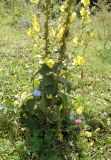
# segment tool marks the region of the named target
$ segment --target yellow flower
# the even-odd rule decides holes
[[[58,35],[57,33],[57,38],[59,42],[62,40],[64,34],[65,28],[63,27],[61,28],[60,29]]]
[[[81,16],[84,16],[82,17],[86,16],[86,12],[87,13],[85,8],[83,6],[80,11]]]
[[[32,19],[32,25],[34,29],[36,32],[40,32],[40,26],[38,22],[37,17],[34,15]]]
[[[86,11],[85,7],[82,7],[80,11],[81,17],[82,15],[82,20],[86,22],[90,22],[91,21],[90,16],[90,11],[87,9]]]
[[[92,132],[86,131],[85,131],[84,135],[89,138],[92,137]]]
[[[30,0],[31,3],[37,4],[39,1],[40,0]]]
[[[69,16],[70,19],[71,24],[72,23],[76,17],[76,12],[72,12],[74,13],[71,13],[70,18]]]
[[[31,29],[30,27],[27,33],[27,34],[29,37],[33,37],[33,32],[32,27]]]
[[[35,31],[38,32],[40,32],[40,26],[37,22],[37,24],[33,26]]]
[[[54,64],[54,61],[52,59],[46,58],[45,59],[45,63],[49,68],[53,68]]]
[[[78,65],[83,65],[85,62],[85,60],[83,56],[77,56]]]
[[[79,115],[81,115],[82,114],[84,110],[83,107],[79,107],[76,109],[76,113]]]
[[[61,5],[60,11],[63,12],[65,12],[66,6],[67,5]]]
[[[73,64],[74,65],[83,65],[85,62],[85,60],[83,56],[76,56],[78,57],[74,59]]]
[[[81,4],[82,2],[84,6],[86,6],[90,4],[90,0],[81,0]]]

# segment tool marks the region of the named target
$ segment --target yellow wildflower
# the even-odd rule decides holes
[[[89,138],[92,137],[92,132],[86,131],[85,131],[84,135]]]
[[[83,56],[77,56],[78,65],[83,65],[85,62],[85,60]]]
[[[80,11],[80,13],[82,17],[86,16],[86,12],[87,13],[85,8],[83,6]]]
[[[39,1],[40,0],[30,0],[31,3],[37,4]]]
[[[81,4],[82,2],[84,6],[86,6],[90,4],[90,0],[81,0]]]
[[[82,20],[85,22],[91,22],[90,15],[90,11],[87,9],[86,11],[85,7],[82,7],[80,11],[81,17],[82,15]]]
[[[33,32],[32,27],[31,29],[30,27],[27,33],[27,34],[29,37],[33,37]]]
[[[63,12],[65,12],[66,6],[67,5],[61,5],[60,11]]]
[[[36,32],[40,32],[40,26],[37,22],[37,24],[33,26]]]
[[[83,65],[85,62],[85,60],[83,56],[76,56],[78,57],[74,59],[73,64],[74,65]]]
[[[71,24],[72,23],[76,17],[76,12],[72,12],[74,13],[71,13],[70,18],[69,16],[70,19]]]
[[[40,26],[38,22],[37,17],[34,15],[32,19],[32,25],[34,29],[36,32],[40,32]]]
[[[63,26],[61,29],[60,27],[59,34],[58,32],[57,37],[58,41],[61,41],[63,37],[65,29]]]
[[[76,113],[79,115],[81,115],[82,114],[84,110],[83,107],[79,107],[76,109]]]
[[[53,68],[54,64],[54,61],[52,59],[46,58],[45,59],[45,63],[49,68]]]

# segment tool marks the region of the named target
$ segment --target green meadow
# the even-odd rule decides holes
[[[72,122],[71,126],[69,120],[63,121],[63,131],[58,133],[59,141],[55,140],[53,145],[51,137],[54,127],[50,128],[48,134],[44,143],[41,142],[41,130],[37,129],[37,133],[34,129],[34,136],[28,127],[21,124],[21,114],[23,114],[21,107],[27,95],[31,95],[34,85],[38,87],[39,83],[40,75],[35,76],[32,83],[31,78],[36,71],[40,66],[39,59],[42,55],[42,53],[38,52],[38,47],[33,48],[34,41],[27,34],[30,24],[31,18],[36,9],[32,4],[24,2],[16,3],[14,5],[7,5],[3,2],[0,2],[0,160],[111,160],[111,20],[111,12],[107,11],[107,5],[99,4],[101,6],[101,10],[97,11],[92,6],[91,11],[91,17],[92,21],[90,27],[94,35],[91,39],[86,50],[85,63],[83,66],[76,66],[72,67],[71,61],[82,51],[82,47],[74,46],[73,38],[78,36],[81,32],[79,28],[81,26],[80,17],[78,14],[75,21],[70,26],[69,36],[67,39],[67,49],[66,54],[69,58],[67,62],[69,67],[69,71],[66,75],[66,79],[70,81],[72,86],[72,90],[69,96],[69,101],[70,119]],[[82,120],[82,126],[78,127],[73,124],[74,118],[78,116],[74,113],[78,107],[83,107],[83,112],[81,116]],[[55,2],[52,11],[53,17],[52,22],[58,22],[59,10],[60,5]],[[80,5],[72,7],[74,10],[79,12]],[[27,107],[32,107],[32,103],[29,105],[27,101]],[[54,115],[55,122],[58,115]],[[30,121],[32,126],[36,122]],[[64,125],[66,128],[66,133],[64,133]],[[62,103],[67,103],[64,98]],[[38,14],[42,14],[41,9]],[[81,40],[85,43],[85,38]],[[48,119],[54,121],[52,117]],[[51,122],[52,127],[55,123]],[[64,72],[61,74],[64,78]],[[56,101],[56,96],[54,96],[54,97]],[[63,88],[60,86],[62,91]],[[26,113],[27,110],[23,112]],[[28,114],[30,119],[30,114]],[[39,122],[37,121],[39,127]],[[73,99],[73,102],[70,100]]]

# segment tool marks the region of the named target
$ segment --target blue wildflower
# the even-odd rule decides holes
[[[39,90],[34,90],[33,93],[33,95],[37,97],[41,96],[41,91]]]

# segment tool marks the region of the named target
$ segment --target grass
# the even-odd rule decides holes
[[[34,71],[37,66],[36,61],[32,52],[30,39],[27,36],[27,26],[28,22],[24,25],[25,18],[30,15],[31,11],[25,15],[21,15],[17,18],[17,22],[14,21],[12,14],[7,15],[5,8],[3,11],[4,17],[2,14],[0,17],[1,24],[0,31],[0,60],[1,58],[0,67],[0,104],[6,105],[8,108],[12,108],[16,113],[17,108],[13,108],[14,103],[19,97],[22,93],[31,91],[31,86],[29,78]],[[108,124],[108,120],[105,119],[105,114],[107,114],[106,118],[110,118],[109,127],[111,127],[111,121],[110,117],[111,111],[111,68],[111,38],[108,36],[107,38],[107,31],[108,33],[111,26],[109,19],[106,19],[108,25],[104,26],[107,28],[102,27],[101,14],[100,17],[94,17],[94,23],[93,23],[95,31],[95,36],[91,46],[88,49],[88,53],[86,66],[84,68],[83,92],[82,96],[79,96],[78,101],[82,104],[89,110],[90,108],[94,112],[95,116],[99,122],[99,114],[101,114],[100,118],[101,116]],[[92,159],[100,160],[101,159],[106,159],[110,160],[111,152],[110,154],[111,141],[110,132],[107,128],[106,124],[102,124],[106,127],[105,134],[102,132],[100,136],[104,137],[99,137],[97,142],[92,149],[93,157]],[[14,148],[12,146],[12,150],[9,149],[12,145],[16,138],[9,138],[7,135],[6,138],[1,134],[5,133],[1,130],[0,147],[1,147],[0,152],[0,160],[19,160],[19,159],[15,150],[15,155],[13,155]],[[75,71],[75,75],[71,75],[71,78],[74,82],[75,87],[79,86],[75,92],[77,96],[81,94],[81,87],[80,82],[78,76],[78,71]],[[104,28],[106,33],[104,38],[103,34]],[[5,117],[3,123],[0,128],[6,125],[4,125]],[[69,42],[71,48],[72,46],[72,42]],[[105,49],[104,47],[104,43],[106,43]],[[22,25],[19,24],[20,20]],[[2,118],[2,113],[0,115]],[[7,147],[4,149],[5,145]],[[100,139],[103,138],[103,141]],[[15,145],[18,151],[17,146]],[[87,159],[90,160],[91,158]]]

